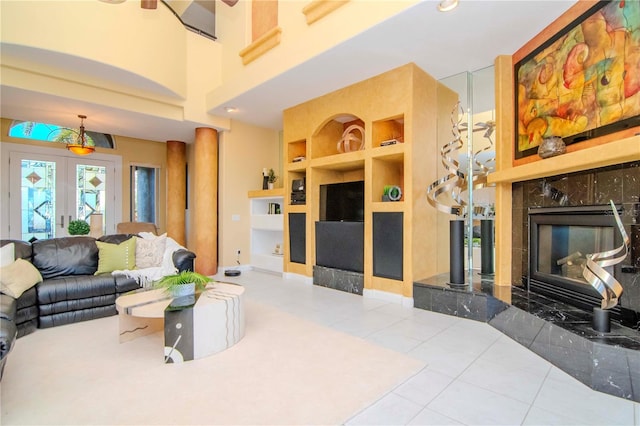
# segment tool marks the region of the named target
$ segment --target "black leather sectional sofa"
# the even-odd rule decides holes
[[[17,240],[0,240],[0,246],[14,242],[15,259],[19,257],[29,261],[39,270],[43,280],[25,292],[17,299],[4,294],[0,294],[0,380],[2,376],[7,357],[17,338],[33,332],[38,328],[45,328],[116,315],[115,299],[121,294],[139,288],[135,279],[120,275],[114,276],[109,273],[94,275],[98,268],[98,248],[93,237],[77,236],[35,241],[31,243]],[[193,270],[195,254],[187,250],[179,250],[173,253],[173,261],[178,270]],[[118,244],[135,236],[128,233],[100,237],[98,241]]]

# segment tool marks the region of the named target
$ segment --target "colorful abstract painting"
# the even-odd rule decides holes
[[[640,125],[640,0],[618,0],[613,1],[601,1],[563,30],[515,65],[514,71],[516,96],[515,115],[517,122],[517,137],[515,149],[515,159],[535,154],[544,137],[561,136],[567,145]]]

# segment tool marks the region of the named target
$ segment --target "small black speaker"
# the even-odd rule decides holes
[[[293,193],[305,192],[305,178],[300,178],[302,179],[294,179],[292,182],[292,189],[291,189]]]

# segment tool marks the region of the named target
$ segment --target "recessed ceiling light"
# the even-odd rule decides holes
[[[236,112],[239,110],[235,107],[232,107],[228,106],[230,107],[225,107],[225,111],[228,113],[231,113]]]
[[[458,1],[460,0],[441,0],[438,6],[438,10],[442,12],[446,12],[450,11],[454,9],[458,6]]]

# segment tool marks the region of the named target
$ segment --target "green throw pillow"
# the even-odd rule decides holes
[[[135,268],[135,259],[136,243],[135,238],[131,238],[119,244],[115,244],[95,241],[99,251],[98,256],[98,269],[95,274],[109,273],[115,270],[131,270]]]

